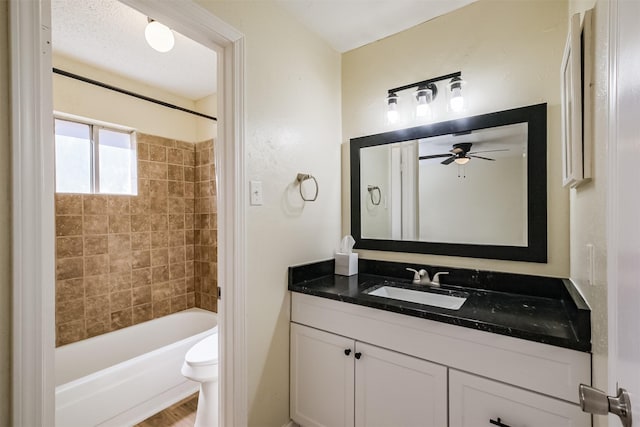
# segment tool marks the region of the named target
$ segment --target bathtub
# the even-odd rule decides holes
[[[163,409],[197,391],[200,384],[186,379],[181,375],[181,367],[186,353],[195,343],[209,335],[217,333],[217,314],[194,308],[57,348],[55,352],[56,400],[56,427],[125,426],[134,424]]]

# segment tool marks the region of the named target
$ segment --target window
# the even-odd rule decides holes
[[[84,193],[137,195],[137,160],[134,132],[110,128],[93,124],[55,118],[55,149],[56,193]]]

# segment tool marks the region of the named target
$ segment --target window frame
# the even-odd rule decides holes
[[[54,188],[56,194],[80,194],[103,195],[130,196],[138,196],[138,159],[137,132],[135,129],[115,124],[90,119],[58,112],[54,112],[53,121],[54,164],[58,164],[55,160],[56,152],[55,146],[57,137],[55,124],[57,120],[75,123],[88,126],[90,138],[89,140],[90,162],[89,166],[90,170],[90,184],[88,193],[67,192],[57,191],[57,185],[58,178],[57,169],[53,168],[55,177]],[[113,132],[127,134],[129,135],[131,162],[131,193],[109,193],[100,191],[100,140],[99,135],[101,130],[107,130]]]

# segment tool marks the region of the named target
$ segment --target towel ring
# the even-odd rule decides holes
[[[367,190],[368,191],[373,205],[376,206],[380,205],[381,201],[381,189],[377,186],[368,185]],[[377,203],[374,199],[374,191],[377,191],[378,194]]]
[[[315,201],[317,198],[319,190],[319,185],[317,179],[313,175],[309,174],[298,173],[296,179],[299,185],[299,192],[303,201]],[[315,185],[315,195],[311,198],[306,198],[302,191],[302,183],[305,181],[310,179],[314,181]]]

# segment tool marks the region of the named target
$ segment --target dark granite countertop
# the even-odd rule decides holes
[[[350,277],[335,275],[333,259],[289,268],[289,291],[297,292],[456,325],[587,352],[591,350],[590,312],[586,303],[570,281],[565,279],[441,267],[434,267],[360,259],[359,264],[359,274]],[[453,310],[369,295],[363,292],[372,288],[389,285],[411,289],[424,289],[424,285],[411,284],[412,274],[404,269],[408,267],[427,270],[432,278],[435,271],[448,271],[449,275],[441,276],[442,285],[439,292],[466,296],[467,300],[459,310]]]

